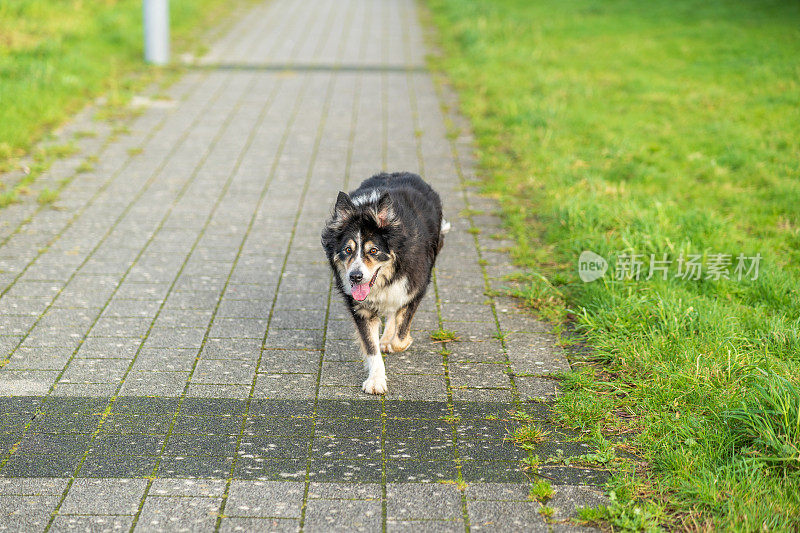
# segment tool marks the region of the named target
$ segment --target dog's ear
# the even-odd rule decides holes
[[[336,220],[341,220],[346,218],[355,212],[355,207],[350,198],[346,193],[340,191],[337,197],[333,212],[333,218]]]
[[[396,223],[396,213],[394,209],[392,199],[388,193],[383,193],[378,200],[376,207],[376,218],[379,227],[387,227]]]

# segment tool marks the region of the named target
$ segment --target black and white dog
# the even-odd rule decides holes
[[[415,173],[382,173],[365,180],[352,194],[339,193],[333,212],[322,233],[322,245],[335,275],[337,286],[353,317],[369,375],[363,384],[363,390],[373,395],[387,392],[386,374],[381,353],[402,352],[411,345],[410,324],[430,281],[435,260],[443,244],[443,236],[451,226],[443,219],[441,201],[437,193]],[[387,318],[383,334],[379,337],[381,317]]]

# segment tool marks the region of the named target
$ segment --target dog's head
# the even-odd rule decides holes
[[[391,277],[394,271],[395,256],[390,245],[392,233],[396,230],[397,222],[390,195],[373,191],[370,195],[357,197],[353,200],[344,192],[339,193],[333,212],[322,233],[322,245],[338,278],[339,284],[344,293],[359,301],[365,300],[373,289],[382,287]]]

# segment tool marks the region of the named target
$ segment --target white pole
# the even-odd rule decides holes
[[[169,15],[168,0],[143,0],[143,8],[145,51],[145,61],[157,65],[163,65],[169,62]]]

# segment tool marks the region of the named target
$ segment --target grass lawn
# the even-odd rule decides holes
[[[474,126],[485,190],[499,199],[509,232],[517,242],[512,255],[530,274],[516,293],[562,331],[577,331],[592,355],[575,360],[572,372],[562,376],[564,391],[555,410],[562,424],[581,429],[608,453],[619,449],[609,435],[623,433],[641,460],[625,461],[609,485],[613,503],[580,516],[620,529],[675,528],[681,529],[798,530],[800,521],[800,6],[797,2],[722,0],[570,0],[428,0],[444,56],[435,60],[459,92],[462,110]],[[588,249],[609,260],[609,271],[598,281],[583,283],[578,276],[578,255]],[[759,253],[758,274],[735,271],[740,253],[747,268]],[[623,268],[627,258],[643,261],[640,280]],[[651,255],[667,268],[646,281]],[[685,275],[689,260],[701,267],[700,279]]]
[[[107,94],[111,103],[122,101],[133,90],[140,87],[164,69],[146,68],[143,61],[142,0],[5,0],[0,3],[0,132],[0,187],[3,173],[15,167],[20,157],[30,152],[35,143],[98,95]],[[204,32],[234,5],[243,3],[220,0],[171,0],[170,5],[173,54],[196,48]],[[0,190],[2,204],[13,200],[14,190]],[[41,163],[59,154],[37,153],[34,161]],[[64,146],[55,152],[69,150]]]

